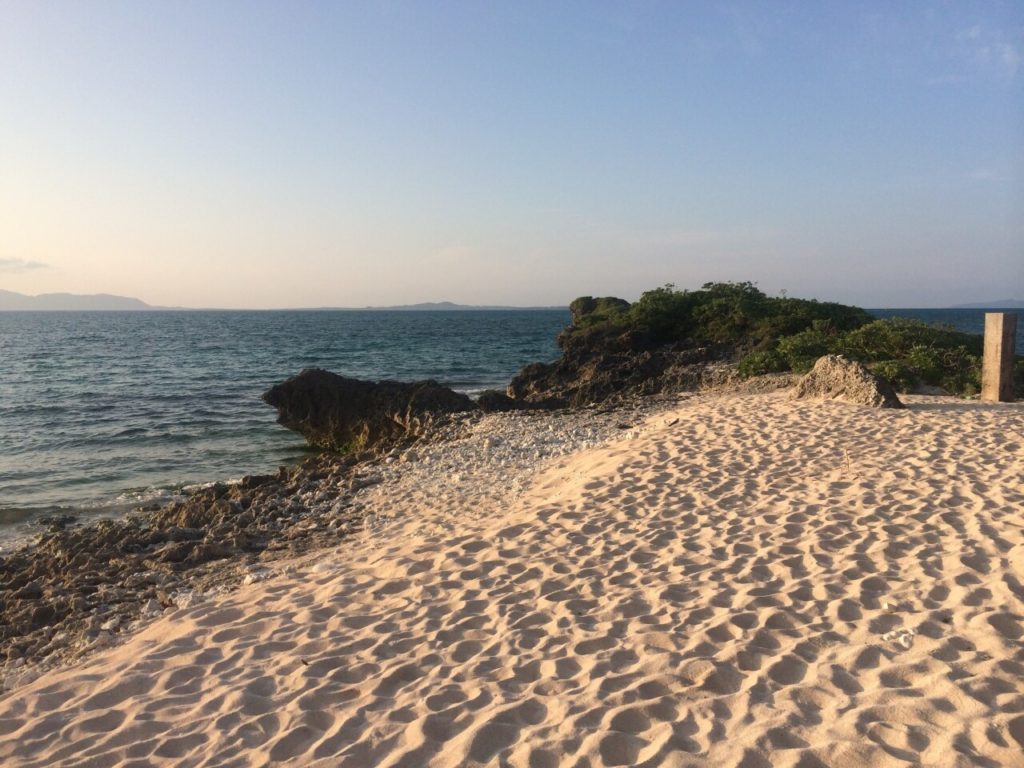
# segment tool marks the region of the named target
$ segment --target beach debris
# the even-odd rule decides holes
[[[258,564],[252,564],[246,568],[246,573],[242,581],[243,585],[249,585],[265,581],[273,576],[273,572],[270,569]]]
[[[905,407],[889,384],[873,374],[860,362],[849,360],[841,355],[827,355],[818,359],[811,371],[799,380],[793,395],[793,399],[808,399],[833,400],[877,408],[901,408]]]
[[[887,642],[894,642],[906,649],[911,649],[916,631],[912,628],[898,628],[885,633],[881,638]]]
[[[860,473],[854,470],[848,450],[844,446],[843,451],[845,465],[845,469],[846,473],[856,478],[860,478]]]

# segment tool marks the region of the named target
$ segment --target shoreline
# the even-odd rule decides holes
[[[640,415],[624,430],[616,412],[599,413],[614,440],[583,434],[588,449],[551,458],[538,473],[498,488],[492,475],[454,479],[442,458],[459,444],[427,446],[417,460],[384,465],[408,473],[398,484],[377,483],[362,490],[376,505],[387,500],[390,513],[349,540],[227,594],[169,613],[115,647],[0,696],[0,759],[11,766],[168,764],[212,765],[483,765],[497,759],[517,767],[583,761],[596,765],[898,765],[902,764],[1019,765],[1024,743],[1024,523],[1021,519],[1024,422],[1023,404],[982,404],[951,398],[909,396],[906,411],[876,411],[835,403],[792,401],[780,394],[699,394]],[[423,480],[440,476],[452,489],[447,499]],[[537,432],[521,422],[516,433],[535,441]],[[481,494],[457,492],[476,479]]]
[[[120,520],[140,512],[151,512],[175,502],[183,501],[196,492],[218,485],[237,485],[244,477],[260,474],[251,470],[251,466],[243,472],[239,470],[228,476],[202,479],[191,478],[149,486],[118,487],[106,494],[93,497],[81,502],[61,501],[12,504],[0,507],[0,516],[11,512],[18,518],[10,522],[0,522],[0,557],[11,554],[47,533],[51,533],[69,526],[89,526],[103,520]],[[292,442],[279,456],[280,463],[269,462],[264,468],[264,472],[273,472],[285,465],[290,472],[319,453],[317,449],[309,447],[299,435],[294,435]],[[507,382],[503,379],[493,379],[474,383],[471,387],[452,388],[452,391],[475,398],[485,391],[503,388]],[[272,422],[267,422],[267,434],[281,435],[282,427]]]
[[[0,567],[15,584],[14,592],[34,601],[45,593],[74,600],[82,582],[40,584],[39,595],[30,590],[40,579],[19,579],[18,565],[39,560],[47,545],[76,536],[97,547],[107,543],[96,533],[104,527],[119,529],[112,543],[125,539],[124,551],[107,553],[106,558],[122,560],[138,547],[137,528],[146,533],[147,555],[133,568],[104,579],[104,553],[83,567],[94,572],[84,585],[91,593],[110,594],[110,600],[91,604],[66,620],[38,626],[32,632],[40,642],[30,651],[24,650],[25,636],[0,637],[0,695],[50,671],[78,663],[98,651],[117,645],[162,616],[266,579],[290,561],[343,543],[364,529],[388,524],[388,496],[401,486],[431,487],[430,476],[442,471],[455,484],[492,504],[521,490],[544,462],[624,434],[624,418],[634,419],[691,395],[683,393],[669,396],[631,398],[621,403],[577,410],[471,414],[451,419],[433,439],[360,461],[329,453],[319,453],[272,476],[247,476],[238,481],[202,484],[187,496],[163,505],[140,508],[118,518],[104,518],[65,528],[58,524],[11,550],[0,553]],[[190,540],[183,533],[195,530],[172,512],[217,503],[249,486],[257,490],[272,477],[283,484],[272,489],[262,517],[288,513],[287,524],[276,531],[277,536],[254,548],[210,552],[212,557],[192,563],[161,551]],[[512,489],[495,484],[482,487],[469,474],[492,472],[513,485]],[[151,543],[153,529],[171,532],[168,538]],[[449,491],[434,481],[434,498],[443,499]],[[539,432],[526,426],[542,422]],[[36,608],[36,602],[26,602],[24,608]],[[202,520],[203,531],[211,521]]]

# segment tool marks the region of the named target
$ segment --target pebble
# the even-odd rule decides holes
[[[192,607],[202,602],[202,595],[194,591],[187,591],[177,592],[170,597],[178,609],[184,609]]]
[[[250,570],[244,577],[242,582],[244,586],[264,581],[270,578],[273,574],[271,570],[266,568],[257,566],[255,567],[250,566]]]
[[[114,638],[110,631],[101,631],[96,637],[93,643],[93,647],[100,648],[106,647],[114,643],[113,642]]]

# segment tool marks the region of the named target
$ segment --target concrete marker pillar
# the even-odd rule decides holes
[[[991,402],[1011,402],[1014,398],[1013,373],[1017,317],[1016,313],[986,313],[984,343],[981,400]]]

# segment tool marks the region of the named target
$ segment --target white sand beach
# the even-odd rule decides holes
[[[908,396],[908,410],[870,410],[838,403],[798,402],[779,394],[693,397],[605,444],[541,466],[529,486],[494,503],[479,494],[461,494],[459,476],[437,477],[435,486],[376,486],[380,524],[336,549],[288,566],[271,578],[199,605],[170,612],[127,641],[0,696],[0,763],[6,768],[72,766],[513,766],[520,768],[627,766],[1024,766],[1024,406]],[[475,480],[502,486],[500,465]]]

